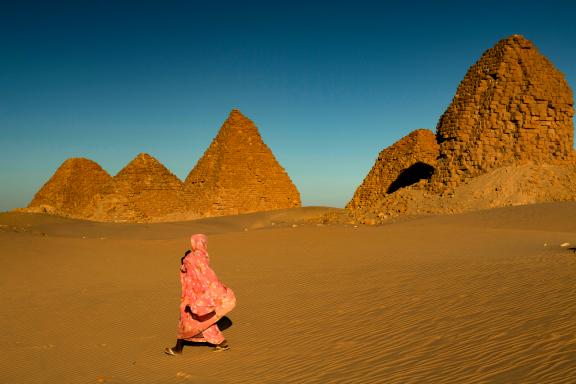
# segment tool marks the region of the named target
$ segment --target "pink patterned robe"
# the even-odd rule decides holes
[[[198,342],[208,342],[212,344],[219,344],[225,340],[224,336],[219,329],[216,322],[235,307],[236,299],[233,291],[220,282],[214,271],[209,267],[209,256],[207,252],[207,237],[202,234],[196,234],[191,237],[192,250],[183,260],[180,272],[182,291],[180,303],[180,317],[178,333],[178,338]]]

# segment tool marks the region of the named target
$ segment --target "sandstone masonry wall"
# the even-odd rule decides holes
[[[92,202],[90,211],[85,214],[93,220],[110,221],[128,221],[133,222],[146,221],[166,215],[186,211],[186,206],[182,189],[182,182],[155,158],[142,152],[137,156],[116,175],[103,189],[102,193],[95,196]]]
[[[203,156],[189,174],[184,183],[188,198],[189,210],[200,213],[205,216],[216,216],[297,207],[301,205],[299,193],[286,172],[277,161],[272,152],[263,141],[254,123],[236,110],[232,110],[219,132]]]
[[[112,180],[112,177],[97,164],[91,160],[83,158],[70,158],[63,162],[53,175],[36,194],[28,206],[31,211],[35,208],[45,207],[50,212],[59,212],[74,216],[81,216],[89,205],[93,197],[97,194],[102,192],[104,186]]]
[[[434,133],[425,129],[420,129],[414,131],[391,146],[381,151],[374,165],[362,183],[357,189],[353,197],[346,207],[348,209],[363,209],[378,205],[383,198],[401,188],[412,185],[422,179],[427,179],[431,176],[435,166],[439,148]]]
[[[432,179],[432,189],[437,191],[450,190],[468,178],[474,177],[503,166],[529,162],[555,164],[569,164],[574,161],[573,144],[574,127],[572,120],[574,113],[572,92],[562,74],[541,54],[531,42],[517,34],[501,41],[483,54],[479,61],[470,68],[460,85],[452,102],[438,123],[437,134],[440,147],[440,155],[436,172]]]

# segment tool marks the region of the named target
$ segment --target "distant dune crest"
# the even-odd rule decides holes
[[[413,179],[413,183],[401,183],[401,176],[410,170],[411,163],[421,156],[421,149],[404,146],[403,155],[397,156],[399,143],[411,142],[413,133],[382,152],[373,168],[347,206],[349,212],[356,220],[367,223],[375,223],[396,215],[411,214],[452,213],[503,206],[576,199],[576,156],[573,149],[574,137],[573,117],[574,113],[573,94],[562,74],[542,55],[530,41],[519,35],[514,35],[500,41],[485,53],[469,70],[459,86],[452,102],[439,121],[436,134],[437,148],[435,156],[427,151],[424,163],[434,167],[428,179]],[[402,187],[394,189],[387,188],[391,181],[390,176],[398,176],[393,182]],[[376,177],[384,168],[386,177]]]
[[[255,125],[237,110],[233,110],[207,151],[183,183],[154,157],[144,153],[139,154],[115,176],[111,177],[96,163],[87,159],[67,159],[50,179],[38,192],[27,208],[20,211],[46,213],[98,221],[129,222],[169,221],[288,208],[300,206],[300,194],[285,171],[276,160],[271,151],[262,140]]]

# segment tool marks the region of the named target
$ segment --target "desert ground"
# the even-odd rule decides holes
[[[308,220],[328,211],[324,208],[305,208],[174,223],[142,224],[95,223],[42,215],[18,213],[0,213],[0,328],[0,383],[529,383],[576,383],[576,212],[576,201],[497,209],[457,215],[408,218],[376,226],[313,223]],[[222,281],[235,290],[239,303],[228,316],[232,324],[224,331],[232,349],[218,354],[206,346],[187,346],[181,356],[165,356],[163,348],[174,344],[178,320],[179,286],[178,265],[191,233],[207,233],[212,264]]]

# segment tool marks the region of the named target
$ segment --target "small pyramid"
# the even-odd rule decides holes
[[[263,141],[254,123],[234,108],[203,156],[189,174],[184,183],[189,199],[190,209],[205,216],[217,216],[296,207],[301,205],[299,193],[286,172],[277,161],[272,152]]]
[[[71,158],[64,161],[52,176],[36,194],[28,206],[28,208],[42,207],[47,207],[50,212],[60,214],[75,216],[83,216],[93,196],[101,192],[103,187],[112,180],[111,176],[94,161],[84,158]]]
[[[468,71],[458,88],[454,99],[437,124],[437,135],[440,146],[438,169],[432,179],[433,189],[438,191],[455,188],[464,180],[481,175],[499,167],[530,162],[562,165],[574,162],[573,143],[574,128],[572,120],[574,113],[572,92],[563,75],[537,49],[532,42],[519,35],[514,35],[500,41],[492,48],[486,51],[479,60]]]
[[[129,221],[133,222],[146,221],[185,210],[182,194],[182,182],[155,158],[145,153],[141,153],[122,169],[104,188],[103,193],[95,197],[93,203],[93,211],[91,219],[106,221]]]
[[[387,148],[381,151],[374,165],[362,183],[357,189],[353,197],[345,208],[354,210],[377,206],[385,196],[405,187],[412,185],[423,179],[428,180],[433,173],[438,153],[438,145],[434,133],[426,129],[417,129]]]

